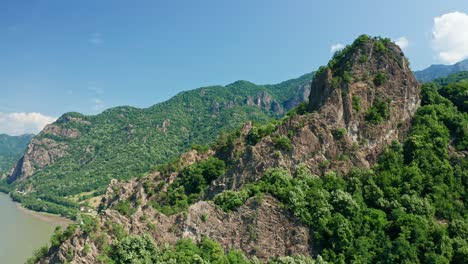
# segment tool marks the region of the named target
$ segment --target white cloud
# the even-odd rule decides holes
[[[94,33],[94,35],[93,33],[89,39],[89,42],[94,45],[97,46],[99,46],[103,44],[104,42],[100,33]]]
[[[97,98],[93,98],[92,100],[93,104],[93,110],[98,111],[103,109],[104,107],[105,109],[105,104],[102,100]]]
[[[436,52],[439,59],[443,62],[452,64],[462,60],[468,58],[468,15],[460,12],[452,12],[434,18],[433,32],[433,47]]]
[[[36,112],[26,113],[22,112],[10,113],[6,113],[0,112],[0,133],[5,133],[11,135],[19,135],[27,133],[37,133],[41,131],[47,124],[54,122],[56,118],[44,115]]]
[[[330,51],[331,53],[335,53],[337,51],[341,50],[345,47],[344,44],[338,43],[333,45],[332,44]]]
[[[394,39],[395,44],[399,46],[402,49],[404,49],[408,47],[409,46],[409,42],[407,38],[405,37],[401,37],[399,38],[395,40]]]

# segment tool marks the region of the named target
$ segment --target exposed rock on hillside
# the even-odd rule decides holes
[[[243,153],[230,171],[212,186],[212,195],[223,189],[238,189],[245,183],[258,180],[269,167],[283,167],[291,171],[302,162],[315,174],[320,175],[329,170],[345,173],[354,166],[369,168],[376,160],[383,148],[395,140],[400,140],[409,129],[411,119],[419,104],[419,86],[408,66],[406,59],[397,45],[388,42],[382,49],[382,40],[371,39],[353,45],[329,63],[329,67],[320,69],[312,84],[309,103],[310,114],[289,118],[272,133],[253,146],[247,146],[237,151]],[[274,138],[287,138],[291,143],[291,150],[284,150],[275,145]]]
[[[12,182],[17,180],[21,180],[30,176],[38,169],[45,167],[53,163],[58,159],[64,157],[66,154],[67,144],[63,142],[56,142],[55,140],[47,138],[33,138],[29,144],[25,153],[21,159],[17,162],[10,175],[7,182]],[[52,134],[54,130],[49,130],[45,129],[49,132],[46,133]],[[61,130],[55,132],[62,132]],[[71,135],[74,135],[73,131]]]
[[[32,140],[22,158],[17,158],[12,163],[19,160],[13,170],[9,169],[8,182],[13,185],[11,189],[32,190],[28,195],[47,196],[47,200],[52,203],[90,192],[102,192],[112,178],[123,180],[142,175],[155,166],[175,158],[195,144],[207,144],[213,142],[220,132],[233,130],[248,120],[263,122],[282,117],[287,110],[296,105],[290,101],[303,93],[302,88],[313,76],[310,74],[275,85],[257,85],[242,80],[226,86],[214,86],[183,92],[169,100],[145,109],[139,109],[132,107],[118,107],[107,110],[98,115],[88,116],[77,113],[67,113],[48,126]],[[45,205],[41,208],[52,208]]]
[[[158,243],[174,243],[178,239],[186,237],[198,239],[205,235],[217,241],[225,248],[239,248],[247,254],[265,260],[273,256],[300,254],[309,255],[313,254],[311,231],[281,206],[275,198],[267,195],[263,199],[251,198],[233,212],[226,213],[209,201],[214,195],[224,190],[238,190],[247,183],[258,181],[269,168],[281,167],[292,172],[302,163],[314,174],[321,175],[330,170],[345,173],[355,166],[369,168],[385,147],[395,140],[400,140],[408,131],[411,119],[419,104],[419,87],[400,49],[394,44],[378,38],[374,39],[365,37],[357,40],[354,44],[335,56],[328,67],[320,69],[311,87],[307,113],[293,114],[271,129],[261,133],[251,122],[247,123],[235,134],[221,143],[213,150],[203,154],[193,151],[181,156],[178,162],[150,175],[146,178],[125,183],[115,181],[109,188],[102,202],[99,227],[110,243],[114,239],[109,231],[113,223],[121,224],[131,234],[150,233]],[[160,197],[167,197],[167,190],[183,177],[187,166],[209,160],[213,155],[229,165],[222,175],[212,182],[205,196],[198,197],[185,212],[167,216],[155,210],[159,205]],[[45,260],[58,260],[63,263],[68,251],[73,250],[73,262],[82,263],[82,259],[93,262],[99,253],[99,246],[79,231],[76,236],[66,241],[57,249],[51,250]],[[264,94],[247,102],[261,107],[270,100]],[[84,247],[84,243],[91,243],[92,253],[82,257],[79,249]],[[126,208],[132,208],[131,213],[118,211],[117,206],[126,202]],[[302,95],[309,93],[305,84]]]

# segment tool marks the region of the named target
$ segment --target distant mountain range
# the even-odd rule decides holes
[[[435,79],[443,77],[446,77],[452,74],[463,71],[468,71],[468,59],[462,61],[452,65],[446,65],[438,64],[432,65],[429,67],[423,70],[419,71],[415,71],[414,74],[416,78],[419,82],[429,82]]]

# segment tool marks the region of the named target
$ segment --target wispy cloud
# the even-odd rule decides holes
[[[338,43],[333,45],[332,45],[330,49],[331,54],[332,53],[336,53],[334,52],[341,50],[346,46],[344,44]]]
[[[103,45],[104,41],[101,34],[99,33],[93,33],[89,39],[89,42],[94,45],[97,46]]]
[[[98,111],[99,111],[105,108],[105,102],[98,98],[93,98],[92,101],[93,103],[93,107],[92,105],[93,110]]]
[[[395,40],[394,39],[395,44],[399,46],[401,49],[405,49],[409,46],[409,42],[407,38],[405,37],[400,37]]]
[[[22,112],[6,113],[0,112],[0,133],[5,133],[11,135],[19,135],[29,133],[37,133],[41,131],[47,124],[54,122],[56,118],[44,115],[40,113],[35,112],[27,113]]]
[[[461,12],[452,12],[434,18],[433,33],[432,40],[433,48],[436,52],[439,59],[443,62],[452,64],[462,60],[468,58],[468,15]]]

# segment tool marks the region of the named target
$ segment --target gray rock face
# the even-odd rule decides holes
[[[309,100],[309,108],[312,113],[290,118],[283,122],[272,135],[264,138],[254,146],[243,146],[235,151],[243,153],[226,176],[211,185],[211,196],[225,189],[239,189],[246,183],[257,181],[269,167],[282,167],[292,171],[300,164],[305,164],[310,171],[319,175],[331,170],[344,174],[354,167],[370,168],[384,148],[393,141],[401,139],[409,129],[411,119],[420,103],[419,94],[419,86],[399,47],[392,43],[388,44],[387,52],[376,52],[374,40],[370,40],[348,55],[347,63],[352,76],[352,80],[337,82],[339,72],[328,69],[317,74],[312,84]],[[384,104],[388,115],[380,122],[375,124],[368,120],[369,112],[378,104]],[[289,137],[292,147],[292,151],[278,150],[271,138],[279,136]],[[375,81],[378,75],[385,76],[385,81],[381,83]],[[367,58],[365,62],[361,60],[363,56]]]
[[[166,176],[157,171],[144,179],[130,181],[126,183],[114,181],[109,187],[102,201],[103,212],[99,216],[99,229],[109,243],[115,239],[109,231],[113,223],[121,224],[131,234],[150,233],[158,243],[175,243],[179,238],[188,237],[198,240],[205,235],[217,241],[225,248],[239,248],[249,255],[255,255],[264,261],[273,256],[300,254],[311,255],[313,250],[309,227],[303,224],[282,207],[274,197],[266,196],[260,200],[252,198],[234,212],[226,213],[212,204],[208,199],[224,190],[236,190],[248,183],[258,181],[268,168],[281,167],[293,172],[299,165],[304,165],[314,174],[321,175],[331,170],[344,174],[354,167],[370,168],[385,147],[395,140],[400,140],[408,131],[411,119],[419,104],[419,87],[400,49],[395,44],[388,44],[385,52],[376,52],[374,40],[369,40],[347,55],[347,69],[352,73],[352,77],[337,83],[338,77],[343,77],[338,68],[322,70],[312,82],[309,99],[310,113],[290,117],[280,124],[273,133],[252,146],[248,145],[244,137],[252,130],[252,123],[246,123],[228,150],[216,150],[202,154],[192,151],[182,155],[177,166],[179,171],[191,164],[215,155],[229,161],[230,167],[224,176],[212,182],[204,201],[199,201],[191,205],[186,212],[170,216],[166,216],[154,210],[148,203],[149,197],[145,190],[145,183],[164,186],[162,192],[175,180],[179,173],[170,171]],[[94,263],[100,251],[99,246],[79,232],[43,259],[45,264],[51,261],[65,262],[68,250],[74,250],[73,263]],[[111,208],[122,201],[130,201],[137,211],[130,216],[124,216]],[[291,142],[291,150],[279,149],[273,141],[273,137],[287,137]],[[379,105],[385,105],[380,122],[370,122],[368,115]],[[272,103],[266,94],[247,102],[260,106]],[[85,256],[81,251],[85,243],[91,243],[91,252]],[[386,76],[378,82],[378,76]],[[304,95],[309,92],[304,86]]]
[[[37,168],[42,168],[47,166],[55,162],[56,160],[65,156],[67,148],[67,144],[63,142],[56,142],[55,140],[47,138],[33,138],[29,144],[25,153],[21,158],[16,164],[8,178],[8,182],[12,182],[17,180],[21,180],[30,176],[33,175]]]

